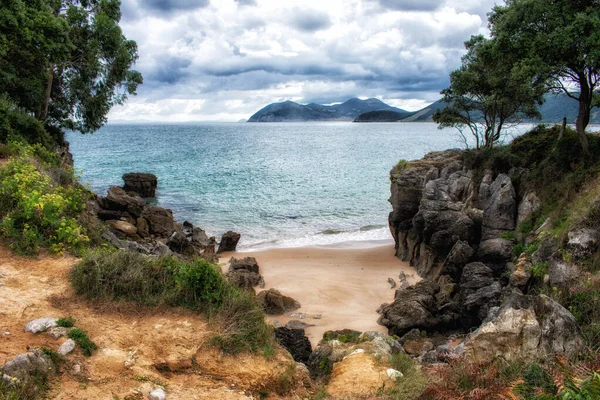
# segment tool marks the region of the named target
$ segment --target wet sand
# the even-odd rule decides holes
[[[398,284],[400,271],[405,272],[409,283],[413,284],[420,280],[413,268],[395,257],[393,244],[375,247],[342,249],[338,248],[287,248],[248,252],[225,253],[220,256],[224,271],[231,256],[238,258],[249,256],[256,258],[265,281],[265,289],[274,288],[300,302],[301,308],[288,314],[277,316],[268,316],[268,320],[276,319],[283,324],[292,319],[298,319],[313,326],[306,328],[306,334],[314,346],[318,343],[325,331],[348,328],[360,331],[378,331],[387,332],[386,328],[377,324],[378,315],[376,311],[382,303],[393,301],[395,289],[391,289],[388,278],[393,278]],[[290,314],[306,313],[306,318],[290,317]]]

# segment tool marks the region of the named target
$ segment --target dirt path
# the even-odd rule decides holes
[[[250,399],[249,391],[273,384],[290,363],[281,352],[268,362],[263,356],[224,356],[206,344],[210,335],[206,322],[198,314],[178,309],[137,309],[125,304],[108,306],[90,304],[82,298],[75,296],[68,282],[68,274],[76,259],[68,257],[43,257],[37,260],[15,256],[4,247],[0,246],[0,364],[31,347],[44,346],[55,350],[65,339],[53,339],[49,335],[24,333],[23,328],[28,321],[42,317],[59,317],[74,316],[77,326],[87,331],[90,338],[100,347],[92,357],[85,358],[78,352],[68,356],[60,378],[53,386],[51,399],[107,399],[120,398],[140,392],[145,399],[147,393],[160,384],[166,385],[168,399]],[[81,368],[81,374],[74,373],[77,365]],[[126,367],[126,359],[132,364]]]

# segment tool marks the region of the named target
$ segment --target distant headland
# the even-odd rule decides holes
[[[358,98],[352,98],[339,104],[325,105],[310,103],[305,105],[290,101],[272,103],[261,109],[251,116],[247,122],[298,122],[321,121],[349,121],[365,123],[370,122],[433,122],[432,116],[437,110],[445,107],[446,103],[439,100],[418,111],[407,111],[387,104],[379,99],[373,98],[362,100]],[[523,119],[524,123],[560,123],[564,116],[570,123],[574,123],[578,112],[578,102],[563,94],[548,94],[543,105],[539,107],[542,120],[532,119]],[[590,123],[595,124],[600,123],[600,109],[596,108],[591,113]]]

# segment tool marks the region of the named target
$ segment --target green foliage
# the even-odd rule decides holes
[[[0,171],[0,234],[9,240],[12,249],[21,254],[36,254],[40,248],[47,246],[53,253],[60,253],[67,249],[80,250],[86,246],[88,239],[77,220],[85,206],[86,191],[80,186],[61,186],[52,181],[48,173],[51,163],[57,163],[56,155],[51,153],[39,144],[31,146],[11,141],[10,146],[18,148],[19,155],[11,159]],[[46,161],[41,163],[36,160],[40,158]]]
[[[503,233],[500,236],[500,238],[507,240],[515,240],[516,236],[514,231],[511,231]]]
[[[6,95],[0,95],[0,143],[8,143],[11,138],[16,138],[21,142],[32,144],[40,143],[47,148],[52,148],[53,140],[45,129],[42,123],[22,110],[18,109],[12,102],[7,99]]]
[[[70,328],[74,327],[75,323],[75,321],[73,317],[69,316],[70,317],[63,318],[59,318],[56,323],[57,323],[57,326],[66,328]]]
[[[600,96],[597,92],[600,84],[600,2],[596,0],[557,0],[553,1],[541,0],[512,0],[503,5],[495,7],[489,18],[492,37],[516,57],[516,67],[529,74],[544,79],[549,89],[562,92],[578,100],[580,113],[577,122],[577,129],[582,146],[586,152],[587,139],[583,131],[589,122],[590,110],[596,105],[600,104]]]
[[[408,166],[408,161],[404,159],[400,159],[394,168],[394,173],[399,173],[403,170]]]
[[[389,361],[391,368],[399,371],[403,374],[402,378],[398,379],[393,387],[387,389],[385,393],[388,400],[408,400],[420,398],[430,380],[423,374],[419,365],[406,354],[396,354],[389,357]]]
[[[507,124],[518,122],[526,116],[540,118],[536,105],[542,102],[544,89],[543,85],[513,67],[512,54],[508,52],[495,40],[485,38],[481,35],[476,35],[464,44],[468,52],[462,57],[462,66],[450,74],[450,87],[441,92],[446,107],[437,111],[433,116],[433,120],[442,128],[458,128],[467,147],[469,143],[468,136],[475,138],[475,148],[491,148],[502,139],[502,130]]]
[[[541,263],[533,266],[531,270],[532,275],[534,278],[541,279],[548,273],[548,264],[546,263]]]
[[[139,73],[130,69],[137,58],[137,44],[125,38],[118,24],[121,17],[119,0],[72,1],[68,0],[38,0],[28,1],[16,0],[5,3],[0,11],[0,88],[16,106],[48,126],[75,129],[85,133],[97,130],[106,122],[106,115],[112,106],[123,103],[128,95],[134,94],[142,79]]]
[[[18,384],[14,384],[14,382],[0,379],[0,400],[28,400],[47,399],[46,395],[50,388],[49,385],[49,378],[47,373],[35,372],[29,376],[29,378],[19,382]]]
[[[114,301],[124,300],[147,306],[167,305],[172,306],[179,306],[201,312],[208,316],[218,328],[219,334],[213,338],[213,343],[229,353],[237,353],[247,350],[254,351],[263,350],[267,351],[271,344],[272,330],[264,321],[263,311],[251,295],[230,284],[214,266],[201,259],[188,262],[169,257],[154,259],[133,252],[97,250],[88,254],[71,272],[71,281],[77,293],[86,295],[88,299],[98,299]]]
[[[63,356],[57,352],[49,348],[45,347],[41,347],[40,350],[51,360],[53,364],[57,369],[61,365],[64,360]]]
[[[564,305],[574,316],[582,329],[583,335],[589,345],[600,350],[600,290],[593,288],[588,288],[590,289],[573,292],[567,299]]]
[[[73,328],[69,333],[68,337],[74,340],[80,348],[83,354],[88,357],[92,355],[93,351],[97,350],[97,346],[90,340],[85,331],[79,328]]]
[[[323,341],[327,341],[336,340],[340,341],[342,343],[360,343],[359,337],[362,333],[360,332],[348,329],[343,330],[335,331],[328,331],[324,333],[323,337]]]
[[[568,400],[585,400],[600,399],[600,373],[594,372],[591,377],[578,384],[578,383],[568,379],[565,383],[565,389],[562,390],[558,397],[559,399]]]
[[[518,361],[506,361],[499,358],[490,362],[480,363],[470,363],[463,360],[451,362],[448,366],[438,369],[436,375],[438,379],[428,386],[421,399],[425,400],[462,398],[469,399],[505,398],[531,400],[556,398],[557,388],[554,383],[552,376],[544,366],[534,363],[526,363]]]

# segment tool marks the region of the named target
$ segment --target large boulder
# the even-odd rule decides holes
[[[580,329],[571,313],[559,304],[545,295],[533,296],[525,296],[515,292],[501,308],[496,316],[485,321],[477,330],[467,337],[464,344],[464,351],[467,358],[476,361],[487,361],[500,357],[510,360],[517,359],[540,360],[556,354],[572,357],[582,349],[584,344],[580,333]]]
[[[155,206],[148,206],[143,211],[142,217],[148,222],[149,232],[160,237],[169,238],[176,229],[176,223],[170,210]]]
[[[99,204],[102,209],[117,211],[125,211],[135,218],[139,217],[147,204],[145,200],[135,194],[133,195],[126,193],[121,187],[111,187],[108,192],[106,198],[99,198]]]
[[[575,260],[584,260],[590,258],[598,249],[600,242],[600,233],[597,229],[583,228],[568,233],[568,240],[566,246],[567,251],[572,255]]]
[[[485,199],[483,216],[482,239],[484,240],[497,238],[503,232],[515,230],[515,224],[517,211],[516,196],[515,189],[509,176],[505,174],[498,175],[489,188],[489,197]]]
[[[52,360],[39,349],[35,349],[19,355],[5,363],[0,369],[0,379],[3,379],[5,375],[9,380],[12,378],[19,380],[25,380],[35,375],[45,375],[54,370],[54,366]]]
[[[156,190],[158,182],[157,178],[154,174],[146,173],[127,173],[122,176],[124,183],[124,190],[128,192],[136,192],[139,196],[147,198],[156,196]]]
[[[217,253],[217,254],[225,252],[235,251],[241,236],[240,234],[232,231],[228,231],[222,236]]]
[[[580,273],[578,266],[565,260],[560,252],[555,252],[550,258],[548,264],[549,285],[562,289],[568,289],[572,282],[576,280],[579,277]]]
[[[311,344],[309,340],[305,335],[304,329],[290,329],[286,327],[280,327],[275,329],[275,337],[277,342],[284,348],[289,351],[295,361],[306,364],[308,361],[312,352]]]
[[[518,210],[517,225],[519,225],[525,221],[541,209],[542,205],[541,201],[535,192],[528,192],[523,198],[518,206]]]
[[[237,259],[232,257],[230,261],[229,267],[229,271],[242,270],[246,270],[252,272],[259,273],[259,265],[254,257],[246,257],[241,259]]]
[[[290,297],[282,295],[277,289],[269,289],[259,292],[256,298],[259,304],[261,304],[266,314],[275,315],[280,315],[297,309],[301,307],[300,303]]]
[[[480,262],[475,262],[466,265],[463,270],[459,286],[461,304],[466,313],[477,317],[479,321],[473,321],[476,323],[485,319],[491,307],[499,306],[502,289],[498,281],[494,281],[493,272],[488,266]]]
[[[107,223],[113,232],[117,233],[118,235],[125,236],[133,237],[137,234],[137,230],[136,226],[128,222],[120,220],[108,220]]]
[[[436,300],[436,295],[440,289],[439,285],[432,281],[424,280],[413,286],[409,287],[403,290],[397,290],[394,302],[390,304],[384,304],[379,308],[378,312],[380,316],[378,323],[389,328],[390,334],[401,335],[414,328],[432,328],[438,325],[439,321],[435,314],[438,310]]]

